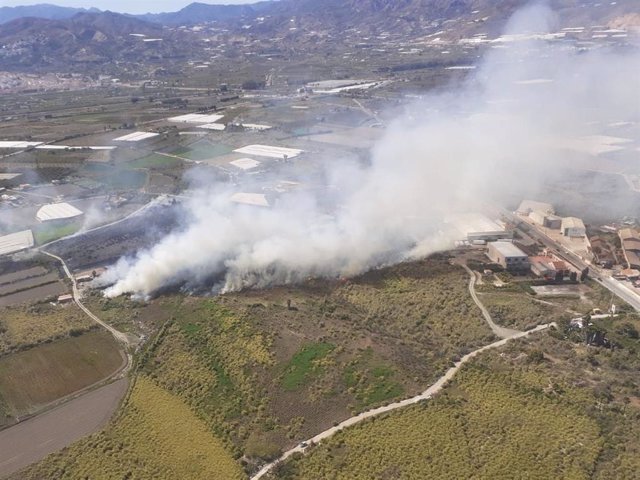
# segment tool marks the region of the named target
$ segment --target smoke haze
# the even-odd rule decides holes
[[[569,155],[561,148],[568,140],[598,134],[604,125],[626,121],[637,122],[640,110],[637,89],[640,79],[640,57],[636,49],[623,53],[604,50],[581,52],[570,43],[535,40],[496,45],[491,48],[466,84],[431,96],[408,107],[406,113],[389,126],[383,139],[372,149],[370,166],[350,161],[327,161],[325,174],[336,207],[328,211],[326,193],[298,192],[285,196],[270,209],[233,205],[228,199],[235,191],[251,191],[250,186],[233,189],[228,183],[193,181],[194,195],[185,204],[189,214],[182,227],[153,247],[132,258],[121,259],[103,279],[113,285],[105,292],[109,297],[129,293],[143,297],[172,285],[196,286],[215,279],[214,292],[297,282],[310,277],[351,276],[375,267],[421,257],[449,247],[454,238],[446,234],[441,222],[452,212],[476,211],[486,202],[502,203],[522,190],[534,191],[571,163],[581,161],[581,156]],[[506,28],[508,34],[546,33],[555,29],[555,16],[547,7],[536,5],[517,13]]]

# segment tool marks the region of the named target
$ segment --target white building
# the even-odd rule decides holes
[[[552,204],[530,200],[524,200],[520,205],[517,211],[518,214],[525,216],[530,216],[534,212],[539,212],[545,215],[551,215],[555,214],[555,210]]]
[[[529,256],[512,243],[507,241],[496,241],[488,244],[488,250],[487,254],[491,261],[497,264],[499,264],[509,272],[518,273],[525,273],[530,270]]]
[[[82,211],[67,203],[59,203],[57,204],[51,204],[41,207],[36,216],[37,220],[40,222],[61,221],[75,219],[84,215]]]
[[[586,235],[586,228],[582,220],[578,218],[574,217],[567,217],[563,218],[561,227],[562,233],[565,237],[576,238],[584,238]]]
[[[466,213],[451,216],[444,221],[454,227],[459,233],[461,240],[466,240],[470,242],[479,241],[493,241],[503,239],[510,239],[513,235],[513,231],[507,231],[504,227],[493,221],[484,215],[477,213]]]
[[[34,238],[31,230],[27,230],[0,237],[0,255],[7,255],[19,252],[30,248],[34,246]]]

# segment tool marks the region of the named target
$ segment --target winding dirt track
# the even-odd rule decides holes
[[[542,325],[532,330],[524,332],[519,332],[489,345],[482,347],[466,355],[452,367],[436,382],[420,395],[385,406],[364,412],[346,420],[336,426],[329,429],[304,442],[306,445],[315,444],[332,436],[341,430],[359,423],[367,419],[429,399],[442,390],[461,368],[465,364],[482,352],[502,346],[512,340],[525,337],[533,333],[548,329],[549,327],[555,326],[555,322],[551,324]],[[304,453],[307,448],[301,444],[286,452],[275,461],[266,465],[256,474],[250,480],[257,480],[261,478],[271,471],[278,464],[284,461],[295,453]]]
[[[128,379],[124,378],[79,397],[51,410],[32,418],[6,430],[0,432],[0,477],[8,476],[70,445],[76,441],[99,430],[106,424],[118,407],[128,388]]]
[[[493,320],[488,310],[480,300],[475,290],[477,278],[475,274],[466,264],[462,264],[462,267],[466,270],[470,277],[468,288],[471,296],[473,300],[480,309],[485,320],[495,335],[503,339],[510,338],[519,335],[521,331],[511,329],[499,326]]]

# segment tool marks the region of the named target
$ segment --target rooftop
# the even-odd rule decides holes
[[[135,132],[130,134],[119,137],[114,139],[114,141],[129,142],[136,142],[140,141],[159,136],[159,133],[147,132]]]
[[[547,214],[553,214],[556,212],[552,204],[531,200],[523,200],[516,212],[520,214],[527,215],[534,211],[538,211]]]
[[[0,173],[0,181],[3,180],[12,180],[21,176],[23,175],[20,173]]]
[[[203,114],[186,114],[188,115],[183,115],[169,118],[168,121],[176,123],[198,123],[207,124],[214,123],[223,118],[223,115],[213,114],[209,115]]]
[[[236,193],[229,199],[234,203],[253,206],[266,207],[270,207],[269,201],[265,194],[249,193]]]
[[[236,153],[273,158],[282,159],[286,157],[289,158],[294,158],[304,152],[303,150],[282,147],[265,145],[249,145],[235,150]]]
[[[581,219],[574,217],[567,217],[562,219],[562,229],[571,228],[576,228],[585,229],[585,227],[584,223]]]
[[[635,230],[631,228],[623,228],[625,229],[621,229],[618,233],[622,241],[631,240],[640,240],[640,234]]]
[[[262,163],[258,161],[250,158],[240,158],[242,159],[235,160],[230,162],[231,165],[242,170],[250,170],[258,167]]]
[[[493,248],[500,253],[503,257],[527,257],[529,256],[511,242],[505,241],[499,241],[495,242],[492,242],[488,245]]]
[[[0,237],[0,255],[6,255],[18,252],[30,248],[34,246],[34,238],[31,230],[27,230]]]
[[[83,212],[75,207],[67,203],[61,203],[57,204],[51,204],[41,207],[36,216],[40,222],[54,220],[74,218],[83,215]]]
[[[468,235],[476,233],[483,233],[504,232],[504,228],[484,215],[477,213],[467,213],[450,216],[445,222],[451,224],[464,235]]]

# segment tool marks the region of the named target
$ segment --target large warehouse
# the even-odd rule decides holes
[[[470,242],[477,241],[493,241],[503,239],[509,239],[513,237],[513,232],[505,230],[505,228],[484,215],[477,213],[466,213],[462,214],[453,215],[446,219],[446,223],[454,227],[460,235],[460,240],[466,240]]]
[[[529,272],[530,266],[528,255],[525,253],[512,243],[507,241],[497,241],[489,243],[487,255],[491,260],[493,262],[500,265],[508,271],[517,274],[523,274]]]
[[[59,203],[57,204],[51,204],[41,207],[36,216],[38,221],[41,222],[63,221],[76,219],[84,215],[82,211],[67,203]]]

